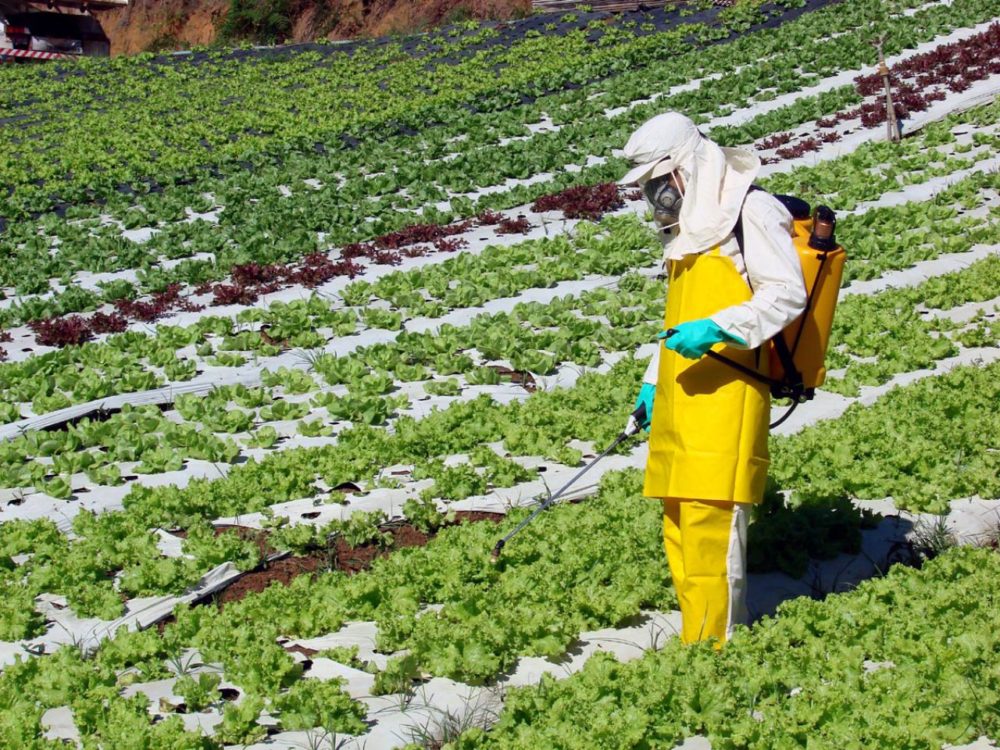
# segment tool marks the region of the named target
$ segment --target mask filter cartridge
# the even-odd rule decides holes
[[[678,189],[669,183],[669,175],[664,175],[647,181],[643,188],[645,196],[653,208],[654,220],[658,224],[664,227],[676,224],[680,214],[683,196]]]

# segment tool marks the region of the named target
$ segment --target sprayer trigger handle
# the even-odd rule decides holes
[[[630,416],[625,430],[622,436],[627,437],[638,434],[647,420],[646,415],[646,406],[643,402],[634,410]]]
[[[646,403],[642,403],[632,412],[632,416],[638,423],[642,424],[647,418],[646,407]]]

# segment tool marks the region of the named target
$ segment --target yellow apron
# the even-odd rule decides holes
[[[707,356],[693,361],[663,347],[660,358],[643,495],[658,498],[674,498],[751,503],[761,502],[769,463],[767,440],[770,408],[770,388]],[[730,259],[720,255],[718,247],[706,253],[688,255],[670,262],[664,328],[707,317],[727,307],[748,301],[752,296],[749,287]],[[767,357],[758,357],[755,351],[741,350],[718,344],[713,349],[742,364],[767,374]]]

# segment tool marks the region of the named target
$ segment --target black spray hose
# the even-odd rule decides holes
[[[798,399],[794,399],[788,410],[778,419],[770,424],[768,428],[773,429],[779,426],[789,418],[792,414],[800,402]]]
[[[513,530],[497,542],[491,553],[491,562],[495,564],[498,560],[502,550],[506,543],[530,523],[560,497],[588,471],[627,439],[638,433],[646,419],[646,409],[645,404],[641,404],[632,414],[627,429],[619,434],[613,443],[584,467],[556,492],[548,497],[531,515],[526,518]]]

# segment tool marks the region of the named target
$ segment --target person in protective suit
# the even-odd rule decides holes
[[[746,620],[745,589],[746,537],[749,507],[762,500],[769,462],[767,441],[770,409],[769,387],[704,354],[711,348],[766,375],[768,366],[766,342],[795,320],[806,309],[806,289],[796,248],[791,214],[777,199],[763,191],[749,191],[760,168],[760,158],[746,150],[721,147],[702,135],[690,118],[670,111],[647,120],[629,139],[623,154],[637,165],[620,180],[620,185],[639,183],[653,210],[654,219],[663,236],[668,283],[662,341],[647,370],[636,406],[645,403],[651,418],[644,495],[662,500],[664,545],[682,614],[682,641],[689,643],[713,637],[724,643],[735,625]],[[732,231],[742,210],[743,253]]]

